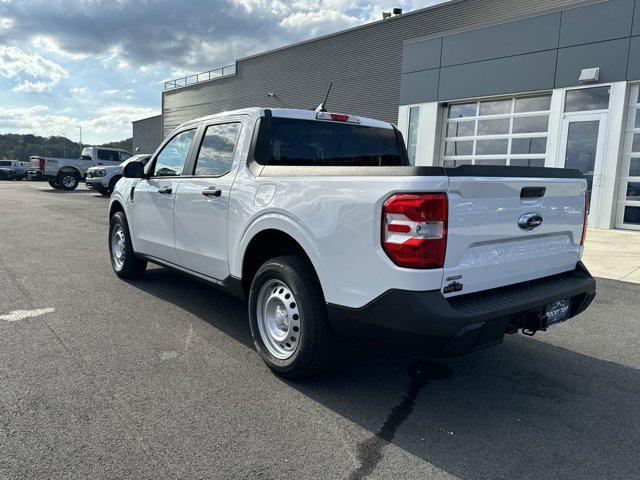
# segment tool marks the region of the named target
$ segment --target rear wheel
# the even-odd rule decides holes
[[[71,191],[76,189],[79,183],[79,178],[77,174],[72,172],[60,172],[57,177],[57,182],[60,186],[62,190]]]
[[[109,233],[109,248],[112,266],[114,271],[118,277],[125,279],[134,279],[140,277],[146,269],[147,262],[137,257],[133,249],[127,221],[123,212],[117,212],[111,217]]]
[[[293,380],[305,378],[319,373],[329,365],[333,351],[334,337],[329,325],[326,309],[321,287],[311,265],[305,260],[296,256],[284,256],[274,258],[264,263],[253,278],[249,295],[249,318],[254,343],[264,362],[278,375]]]

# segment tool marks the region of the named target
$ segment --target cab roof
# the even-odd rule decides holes
[[[299,109],[271,108],[255,107],[223,112],[198,118],[181,124],[176,130],[192,125],[225,117],[245,115],[255,118],[265,116],[265,111],[269,110],[273,117],[300,119],[307,120],[329,121],[331,120],[317,120],[317,112],[313,110]],[[359,125],[382,128],[394,128],[391,123],[360,116],[354,115],[359,121]],[[333,111],[329,110],[328,113],[338,113],[352,115],[347,112]]]

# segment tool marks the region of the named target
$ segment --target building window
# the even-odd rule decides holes
[[[609,106],[610,95],[611,87],[605,86],[606,87],[585,88],[569,90],[566,92],[565,107],[565,112],[577,112],[599,110],[607,110]]]
[[[619,214],[622,220],[618,222],[618,227],[640,229],[640,92],[640,86],[634,85],[631,89],[624,146],[623,153],[620,187],[620,193]]]
[[[542,95],[483,100],[449,105],[445,114],[442,153],[443,166],[450,167],[467,164],[486,165],[545,166],[551,94]]]
[[[409,109],[408,135],[407,142],[407,151],[409,159],[411,165],[415,165],[416,161],[416,156],[418,137],[418,126],[419,122],[420,106],[415,106]]]

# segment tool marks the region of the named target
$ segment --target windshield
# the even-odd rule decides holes
[[[404,149],[394,129],[374,127],[326,121],[293,119],[273,117],[270,122],[270,135],[267,161],[269,165],[316,166],[396,166],[408,165]]]

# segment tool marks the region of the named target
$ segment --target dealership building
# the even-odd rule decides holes
[[[522,165],[578,168],[587,176],[591,192],[590,227],[640,230],[640,0],[453,0],[437,5],[238,60],[232,65],[165,83],[162,103],[161,129],[164,136],[182,122],[209,114],[251,106],[298,108],[315,108],[323,99],[330,82],[334,84],[327,105],[328,110],[377,118],[395,123],[404,135],[411,162],[417,165]]]

